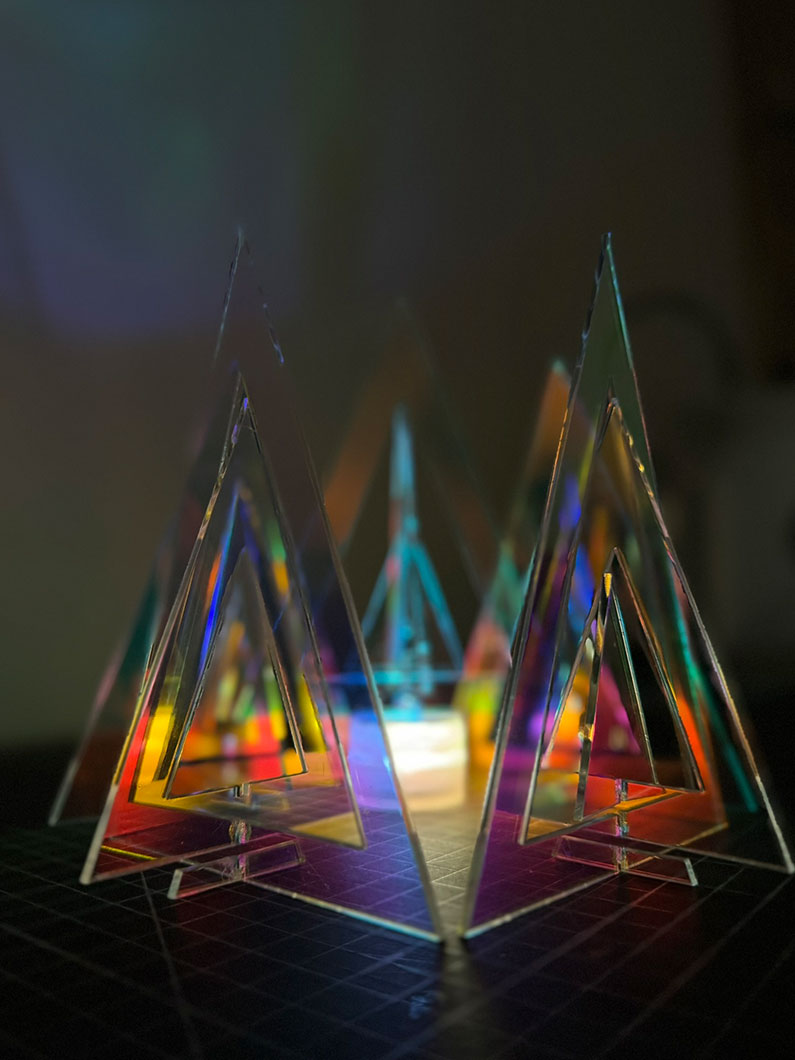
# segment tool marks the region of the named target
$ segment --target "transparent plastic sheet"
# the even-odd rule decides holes
[[[513,497],[505,530],[501,537],[499,562],[484,603],[484,609],[504,633],[509,651],[510,643],[522,605],[529,572],[543,517],[545,501],[554,467],[561,426],[564,419],[571,382],[569,374],[561,362],[556,362],[549,370],[523,465]]]
[[[435,637],[437,654],[446,660],[448,669],[460,670],[460,658],[485,592],[495,572],[499,535],[497,522],[467,450],[465,434],[452,410],[428,343],[417,320],[405,302],[398,302],[390,312],[369,327],[372,369],[357,391],[347,428],[324,472],[324,495],[331,524],[338,541],[360,616],[370,615],[368,643],[377,671],[383,650],[382,615],[374,604],[374,592],[399,523],[417,522],[418,537],[427,562],[442,590],[444,612],[454,636],[445,638],[437,628],[443,608],[435,607],[426,582],[422,591],[429,637]],[[402,447],[406,452],[401,460],[395,451]]]
[[[395,777],[381,709],[352,602],[330,532],[314,471],[294,410],[294,401],[248,248],[241,239],[234,256],[215,368],[224,388],[233,379],[231,414],[217,455],[219,472],[183,577],[149,667],[135,715],[83,873],[83,882],[176,860],[203,865],[214,850],[222,867],[276,833],[294,836],[298,852],[294,865],[258,874],[259,885],[421,935],[438,936],[439,923],[425,865]],[[347,683],[337,679],[342,671],[355,678]]]
[[[524,463],[510,509],[506,528],[501,538],[496,567],[466,646],[462,681],[456,691],[455,700],[468,714],[473,754],[480,755],[482,768],[489,769],[493,757],[496,721],[504,685],[511,663],[511,646],[525,595],[533,556],[542,522],[545,500],[551,478],[570,387],[570,376],[560,362],[556,362],[548,373]]]
[[[83,736],[68,767],[51,809],[49,823],[55,825],[59,820],[98,817],[103,808],[109,781],[123,747],[154,649],[159,640],[176,595],[216,481],[228,426],[234,379],[216,379],[216,387],[204,420],[201,445],[195,457],[178,507],[158,546],[150,574],[131,626],[110,661],[99,685]]]
[[[394,410],[402,408],[406,414],[414,448],[418,493],[428,494],[420,497],[420,509],[429,534],[439,525],[439,540],[447,550],[453,544],[457,560],[456,575],[463,573],[470,597],[479,602],[494,573],[499,536],[499,526],[468,449],[467,433],[456,416],[447,395],[431,347],[415,314],[404,300],[400,300],[367,329],[372,368],[357,391],[343,436],[334,448],[334,455],[322,472],[325,500],[331,525],[352,577],[359,559],[356,540],[382,542],[386,520],[381,499],[371,497],[374,492],[388,485]],[[355,595],[357,606],[364,611],[374,578],[371,570]],[[439,549],[435,557],[441,568],[444,558]]]
[[[465,434],[451,408],[428,344],[416,320],[403,302],[369,328],[373,366],[355,395],[345,434],[326,473],[325,499],[352,586],[385,715],[397,772],[423,845],[431,858],[443,851],[468,856],[474,843],[493,744],[493,728],[475,726],[485,697],[490,718],[494,717],[504,666],[498,674],[478,672],[477,686],[470,687],[464,667],[464,650],[495,570],[498,550],[497,524],[468,454]],[[350,688],[357,675],[343,672],[338,680]],[[365,739],[365,731],[356,718],[353,723]]]
[[[216,852],[192,858],[188,863],[174,871],[168,894],[171,899],[186,897],[232,883],[242,883],[257,884],[261,877],[282,869],[295,867],[303,863],[300,848],[295,840],[276,834],[265,836],[261,843],[249,842],[243,847],[219,857]]]
[[[743,724],[700,620],[656,503],[649,450],[609,241],[605,239],[579,364],[575,375],[502,705],[494,767],[469,882],[463,931],[473,933],[550,900],[550,878],[561,895],[577,884],[577,860],[557,855],[554,837],[584,828],[620,836],[628,852],[633,842],[714,853],[792,871],[792,858]],[[612,660],[604,661],[607,634]]]

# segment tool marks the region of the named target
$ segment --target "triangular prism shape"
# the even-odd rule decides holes
[[[740,717],[694,605],[657,505],[648,445],[610,246],[606,237],[569,402],[503,698],[490,788],[472,867],[463,931],[472,934],[600,877],[597,867],[556,862],[556,844],[539,840],[589,825],[587,814],[570,822],[539,819],[532,844],[526,844],[535,784],[555,727],[561,698],[581,670],[591,700],[599,693],[598,675],[588,674],[582,644],[589,614],[595,619],[603,573],[609,570],[612,554],[621,558],[614,641],[627,641],[617,653],[632,665],[623,678],[631,709],[635,689],[642,704],[639,671],[661,692],[668,710],[654,713],[671,724],[649,728],[649,746],[658,782],[672,797],[630,810],[621,792],[622,836],[649,844],[715,852],[792,871],[793,861]],[[746,797],[741,807],[724,802],[720,781],[726,776]],[[613,829],[613,821],[592,825],[594,831]],[[749,826],[763,841],[749,843]],[[585,777],[586,797],[593,778]]]
[[[385,734],[385,725],[355,612],[323,509],[317,480],[294,411],[294,402],[246,244],[241,241],[235,253],[216,360],[218,372],[236,380],[227,432],[217,456],[219,469],[185,572],[155,650],[82,877],[84,882],[171,861],[204,864],[207,853],[257,849],[276,832],[296,837],[293,863],[256,879],[256,884],[422,935],[437,936],[440,925],[423,857],[403,804]],[[231,743],[232,776],[224,777],[223,727],[230,723],[224,712],[223,681],[238,685],[247,672],[254,672],[254,696],[260,693],[260,720],[274,709],[281,723],[267,730],[266,751],[279,734],[279,775],[261,776],[262,761],[239,727]],[[208,723],[212,733],[210,782],[195,782],[203,744],[196,737]],[[357,661],[351,688],[338,680],[342,661]],[[251,719],[236,699],[243,716],[231,720],[233,728]],[[266,659],[277,687],[269,692]]]

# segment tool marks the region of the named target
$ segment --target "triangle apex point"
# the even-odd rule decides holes
[[[611,549],[608,557],[608,561],[605,568],[610,569],[615,564],[620,564],[621,550],[616,544]]]
[[[613,236],[612,232],[608,231],[602,234],[600,250],[600,264],[608,263],[610,271],[615,272],[614,249]]]

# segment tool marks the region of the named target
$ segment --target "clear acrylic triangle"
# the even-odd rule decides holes
[[[530,785],[522,830],[524,843],[548,835],[553,822],[567,829],[616,815],[618,803],[623,814],[672,797],[674,790],[700,791],[703,787],[690,744],[680,720],[672,690],[665,683],[662,665],[640,693],[637,680],[638,664],[654,650],[644,637],[635,636],[631,647],[627,629],[639,625],[631,581],[624,558],[618,550],[611,551],[585,625],[569,677],[555,709],[548,712],[551,732],[543,737]]]
[[[219,469],[188,563],[152,658],[82,876],[83,882],[177,860],[204,872],[210,855],[220,864],[236,857],[288,851],[252,880],[258,885],[417,934],[438,938],[439,920],[424,861],[396,779],[381,708],[351,597],[330,531],[314,469],[294,409],[293,397],[247,244],[241,238],[235,251],[216,358],[218,378],[235,380],[234,399],[217,457]],[[247,664],[266,668],[259,685],[265,699],[271,670],[277,683],[283,771],[277,776],[256,776],[261,764],[246,742],[245,717],[230,725],[219,690],[225,679],[240,682],[241,657],[219,675],[218,652],[227,647],[235,611],[246,620]],[[186,785],[201,790],[183,794],[173,789],[181,770],[196,764],[196,725],[210,724],[212,783]],[[356,659],[356,680],[347,685],[338,680],[342,664],[349,669]],[[231,784],[220,787],[225,761],[232,766]],[[283,746],[287,731],[298,746]]]
[[[699,851],[792,871],[792,856],[747,732],[706,634],[659,511],[647,438],[609,240],[604,238],[595,289],[572,386],[500,712],[494,765],[469,880],[463,931],[471,935],[589,883],[618,867],[560,855],[559,835],[575,830],[613,836],[618,820],[622,842],[649,849]],[[617,804],[628,811],[596,824],[539,820],[533,843],[526,843],[530,794],[575,667],[582,667],[581,640],[614,549],[622,554],[631,597],[620,602],[625,625],[628,612],[652,674],[676,713],[673,757],[680,766],[691,757],[701,790],[677,790],[671,798],[629,808],[623,790]],[[598,691],[586,675],[587,693],[595,697]],[[631,655],[637,670],[643,652]]]
[[[358,330],[366,332],[371,367],[356,391],[344,434],[327,449],[334,454],[324,470],[324,493],[329,516],[344,560],[382,697],[389,706],[396,701],[450,705],[462,674],[463,650],[497,561],[498,525],[467,450],[465,434],[451,408],[429,343],[411,309],[402,299]]]
[[[260,588],[260,579],[247,544],[241,547],[224,588],[222,577],[217,577],[210,606],[213,613],[205,627],[199,676],[166,785],[166,798],[195,795],[306,774],[308,769],[298,720]],[[239,496],[227,534],[229,540],[244,503]],[[223,551],[228,564],[231,559],[230,540]],[[250,530],[246,536],[255,540]]]
[[[467,672],[486,672],[490,664],[484,659],[482,647],[489,640],[478,627],[486,625],[498,628],[504,646],[503,655],[507,662],[510,652],[510,644],[521,608],[533,555],[541,525],[547,491],[554,466],[561,426],[565,414],[571,381],[569,373],[561,362],[557,360],[548,372],[538,408],[533,418],[533,426],[525,457],[512,498],[505,530],[501,535],[499,558],[474,631],[467,648]]]
[[[340,437],[329,447],[330,459],[321,467],[325,501],[333,531],[355,586],[355,599],[362,614],[366,609],[381,556],[377,556],[375,568],[364,572],[358,589],[360,554],[371,540],[383,545],[396,410],[402,410],[412,445],[417,498],[426,536],[439,536],[428,543],[443,584],[454,579],[445,569],[451,551],[457,564],[449,569],[466,584],[459,589],[469,605],[481,599],[495,571],[499,526],[468,448],[467,433],[453,409],[429,340],[416,314],[403,298],[356,330],[365,332],[368,372],[355,389],[352,407]]]
[[[467,453],[466,440],[443,387],[428,341],[404,302],[366,326],[372,364],[353,399],[349,423],[325,474],[325,498],[360,614],[365,640],[382,700],[397,773],[428,861],[470,848],[475,838],[487,778],[493,734],[475,726],[485,699],[492,718],[500,686],[487,679],[470,687],[463,665],[463,651],[497,562],[497,524]],[[451,884],[441,889],[444,921],[454,926],[464,889]],[[342,673],[340,680],[348,684],[352,676]]]
[[[190,557],[191,551],[216,480],[227,434],[234,379],[216,377],[203,419],[201,441],[188,475],[186,485],[173,516],[157,547],[151,570],[133,621],[110,660],[97,690],[82,738],[68,766],[50,812],[49,823],[54,825],[60,820],[98,817],[103,808],[109,778],[121,753],[154,648],[162,634],[165,623]]]
[[[411,696],[418,701],[433,694],[435,685],[457,679],[464,663],[460,636],[432,557],[425,544],[417,498],[413,429],[406,408],[399,404],[393,411],[390,456],[388,535],[385,556],[362,617],[362,629],[383,698],[396,688],[400,697]]]
[[[538,540],[549,483],[553,469],[570,386],[570,376],[561,362],[555,362],[548,373],[533,424],[526,455],[513,496],[506,527],[502,534],[494,572],[466,645],[462,679],[455,693],[455,702],[468,714],[471,750],[483,768],[489,769],[494,753],[496,718],[511,660],[511,647],[527,587],[533,555]]]

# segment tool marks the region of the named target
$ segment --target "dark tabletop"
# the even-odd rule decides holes
[[[247,885],[233,885],[173,903],[164,895],[171,873],[157,869],[85,888],[76,882],[92,829],[83,824],[48,828],[5,827],[0,839],[0,1051],[7,1057],[256,1058],[504,1058],[521,1057],[596,1058],[636,1051],[640,1058],[793,1056],[792,1013],[795,997],[795,885],[791,876],[696,858],[697,889],[633,877],[614,878],[467,942],[449,942],[443,947],[326,911]]]

